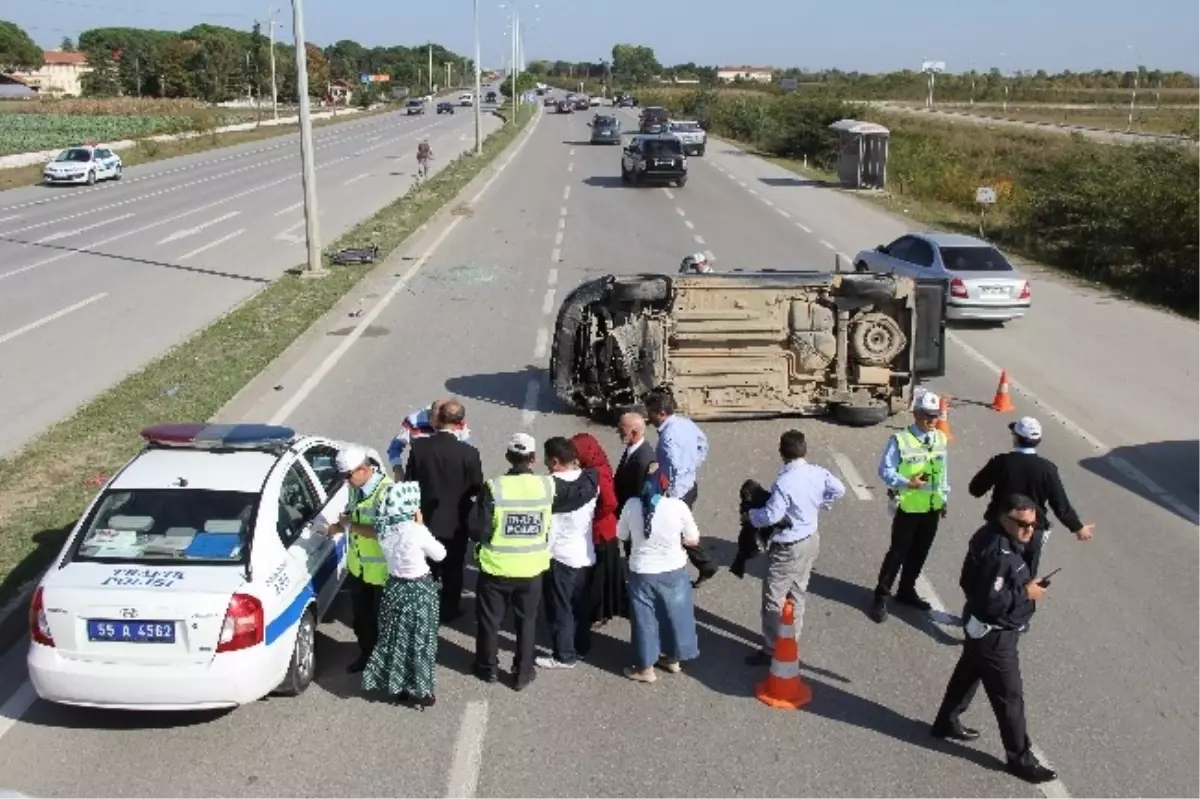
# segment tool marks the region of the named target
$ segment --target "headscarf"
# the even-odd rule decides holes
[[[404,481],[394,483],[388,486],[377,510],[376,529],[381,533],[392,533],[400,524],[413,521],[420,508],[421,493],[419,483],[415,481]]]
[[[602,479],[606,477],[611,479],[613,474],[609,460],[603,448],[594,436],[586,433],[581,433],[571,437],[571,442],[575,445],[579,464],[581,468],[594,468]]]
[[[648,540],[652,529],[651,525],[656,506],[665,494],[669,486],[669,481],[665,470],[661,470],[658,463],[654,462],[649,465],[647,472],[647,476],[642,489],[641,497],[644,525],[644,535]]]

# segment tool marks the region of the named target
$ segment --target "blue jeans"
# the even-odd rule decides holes
[[[629,600],[636,668],[643,669],[652,666],[663,653],[669,660],[682,661],[695,659],[699,654],[691,583],[686,567],[674,571],[656,574],[628,573]]]

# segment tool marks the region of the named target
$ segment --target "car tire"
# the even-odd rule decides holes
[[[863,427],[877,425],[887,420],[891,415],[887,404],[882,403],[863,406],[840,403],[831,407],[834,420],[848,426]]]
[[[88,173],[86,181],[87,185],[91,186],[95,185],[96,181],[96,170],[92,170]]]
[[[304,692],[313,681],[316,666],[315,639],[316,626],[314,608],[310,606],[302,615],[297,625],[296,637],[287,672],[282,682],[275,692],[282,696],[297,696]]]
[[[706,147],[702,146],[697,150],[696,155],[702,157],[705,155]]]
[[[122,174],[122,166],[118,165],[115,169],[112,179],[117,181],[121,180]]]
[[[618,302],[653,302],[666,300],[668,296],[668,282],[663,278],[649,277],[651,278],[621,278],[615,281],[611,288],[611,298]]]
[[[681,188],[685,186],[687,182],[687,175],[679,178],[676,182],[677,187]]]
[[[621,178],[624,183],[629,184],[631,181],[631,173],[622,166],[621,174]]]

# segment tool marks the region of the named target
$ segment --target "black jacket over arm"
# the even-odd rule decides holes
[[[555,494],[552,505],[552,513],[569,513],[581,508],[598,496],[599,490],[599,478],[596,470],[589,468],[582,470],[580,477],[572,482],[555,477]],[[490,489],[485,482],[471,513],[469,527],[470,537],[478,541],[490,540],[494,502]],[[506,475],[532,474],[532,470],[522,467],[513,467]]]
[[[405,472],[405,479],[417,481],[421,489],[421,509],[425,525],[436,538],[444,541],[466,536],[471,509],[483,485],[483,476],[480,456],[476,448],[459,440],[453,433],[440,432],[432,436],[416,439],[412,442]]]
[[[960,575],[960,585],[967,599],[966,610],[981,622],[1010,630],[1020,630],[1028,624],[1036,609],[1036,603],[1028,598],[1025,586],[1032,576],[1028,568],[1020,545],[1013,541],[998,524],[990,522],[976,532],[970,540]]]

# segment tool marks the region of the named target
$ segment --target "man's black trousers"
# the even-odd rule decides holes
[[[912,597],[916,594],[915,583],[924,566],[936,536],[942,511],[933,510],[922,513],[906,513],[897,509],[892,521],[890,546],[881,567],[875,592],[877,596],[889,595],[898,575],[900,579],[896,595]]]
[[[499,633],[508,609],[512,607],[516,631],[516,651],[512,670],[517,686],[528,682],[534,678],[534,659],[538,610],[542,592],[543,574],[530,578],[509,578],[490,575],[480,571],[476,585],[476,610],[477,630],[475,664],[475,670],[495,674],[498,668],[498,653]]]
[[[352,628],[363,657],[369,657],[378,640],[378,618],[383,586],[370,584],[351,574],[347,574],[350,589],[352,606]]]
[[[697,569],[702,577],[709,577],[716,573],[717,568],[709,554],[699,545],[690,545],[684,544],[689,560]],[[696,484],[682,497],[682,501],[688,506],[689,510],[693,509],[698,496],[698,484]]]

